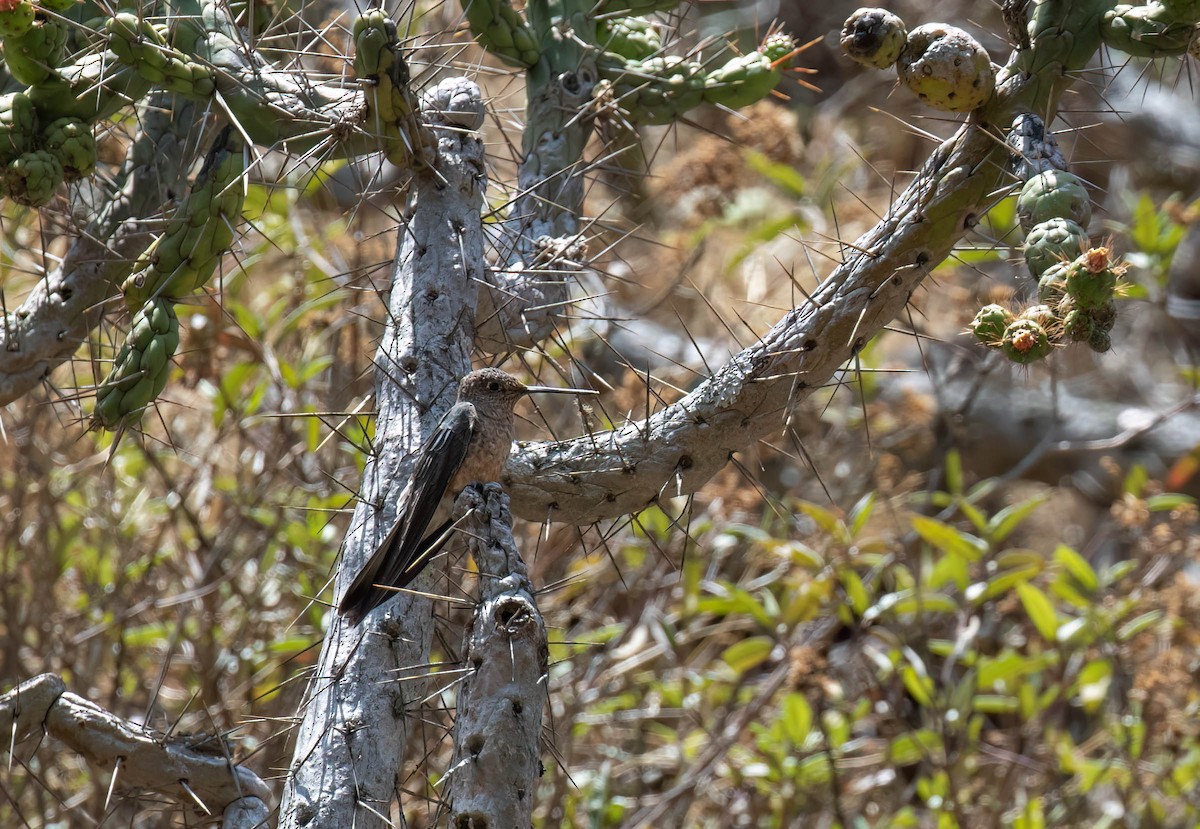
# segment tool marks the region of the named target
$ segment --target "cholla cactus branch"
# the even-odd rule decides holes
[[[419,208],[401,234],[401,246],[394,266],[388,325],[376,356],[378,413],[375,452],[365,469],[363,491],[345,541],[336,592],[340,595],[395,519],[395,507],[417,449],[453,401],[458,379],[470,370],[473,338],[474,284],[482,278],[483,236],[481,217],[484,166],[483,145],[475,131],[483,124],[483,107],[477,86],[460,78],[443,80],[422,104],[439,141],[436,166],[417,175],[413,184]],[[279,826],[294,829],[307,826],[383,827],[408,736],[407,712],[423,698],[424,681],[397,682],[398,670],[426,664],[433,625],[428,599],[411,594],[385,604],[355,627],[334,613],[303,707],[304,719],[297,736],[296,760],[285,783]]]
[[[115,183],[115,195],[74,240],[60,265],[40,280],[19,308],[9,312],[0,326],[0,405],[21,397],[76,351],[104,313],[106,299],[115,295],[141,250],[152,240],[139,217],[152,216],[159,210],[167,192],[186,190],[187,163],[193,151],[196,112],[192,105],[176,102],[166,93],[152,93],[138,109],[137,131]]]
[[[515,513],[529,519],[584,523],[640,510],[662,497],[694,492],[726,464],[731,455],[788,425],[795,404],[821,386],[881,328],[901,314],[912,293],[988,209],[996,188],[1013,183],[1003,132],[1019,112],[1038,111],[1049,122],[1072,72],[1083,68],[1100,44],[1100,19],[1109,4],[1076,0],[1043,0],[1030,19],[1031,49],[1016,52],[998,76],[995,95],[930,156],[918,175],[873,229],[847,248],[850,257],[825,280],[808,303],[787,313],[759,342],[744,350],[688,395],[644,421],[567,441],[534,443],[520,447],[509,460],[507,479]]]
[[[184,781],[211,816],[224,812],[234,817],[247,813],[263,818],[267,812],[264,804],[272,799],[269,787],[249,769],[231,762],[226,751],[211,751],[211,745],[221,746],[220,736],[207,738],[205,750],[195,748],[202,744],[194,738],[177,739],[147,732],[144,728],[115,716],[90,701],[67,691],[61,678],[53,674],[43,674],[26,681],[0,697],[0,721],[16,745],[33,736],[40,742],[46,734],[84,756],[90,764],[108,774],[116,767],[116,781],[121,789],[148,789],[165,792],[195,804],[193,797],[184,795],[180,781]],[[227,822],[226,826],[247,825]]]
[[[596,4],[587,0],[563,0],[529,6],[530,24],[543,47],[539,61],[528,72],[527,124],[523,141],[523,157],[518,174],[518,195],[503,226],[504,240],[512,246],[499,252],[480,300],[479,338],[481,347],[494,353],[535,345],[549,335],[571,295],[568,273],[536,267],[534,240],[553,238],[569,243],[579,232],[584,190],[583,153],[593,130],[596,113],[614,105],[630,123],[663,124],[676,120],[705,101],[738,108],[767,96],[780,80],[795,42],[785,35],[770,34],[758,51],[732,58],[710,72],[700,61],[645,53],[655,43],[645,22],[597,21]],[[620,12],[641,13],[676,4],[636,3],[632,10],[626,3],[601,5],[599,17]],[[629,34],[638,33],[642,59],[604,50],[604,44],[616,42],[625,52]]]
[[[483,492],[466,489],[456,505],[470,510],[463,530],[480,574],[480,599],[464,642],[465,663],[469,670],[458,689],[453,758],[447,791],[450,810],[449,826],[530,827],[539,770],[539,748],[548,661],[546,626],[537,608],[533,588],[512,536],[512,521],[507,496],[500,488],[488,485]]]

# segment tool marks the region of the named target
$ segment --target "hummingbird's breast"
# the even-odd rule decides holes
[[[451,484],[451,491],[457,493],[473,482],[498,482],[511,449],[513,437],[513,418],[511,412],[489,412],[485,407],[473,406],[474,414],[468,451]]]

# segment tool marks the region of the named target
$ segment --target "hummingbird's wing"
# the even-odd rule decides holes
[[[467,455],[476,422],[476,408],[469,403],[457,403],[442,419],[421,448],[409,483],[398,499],[396,522],[357,575],[344,595],[338,610],[352,625],[396,592],[375,586],[405,587],[444,543],[452,519],[449,504],[443,504],[443,500],[456,494],[446,492]]]

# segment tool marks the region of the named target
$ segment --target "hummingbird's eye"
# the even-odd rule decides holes
[[[488,389],[491,391],[500,391],[501,387],[500,382],[493,380],[488,383]]]

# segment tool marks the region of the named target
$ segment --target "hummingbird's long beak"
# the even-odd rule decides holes
[[[565,394],[588,395],[598,395],[599,391],[591,389],[572,388],[566,387],[536,386],[525,386],[525,394],[538,394],[542,393]]]

